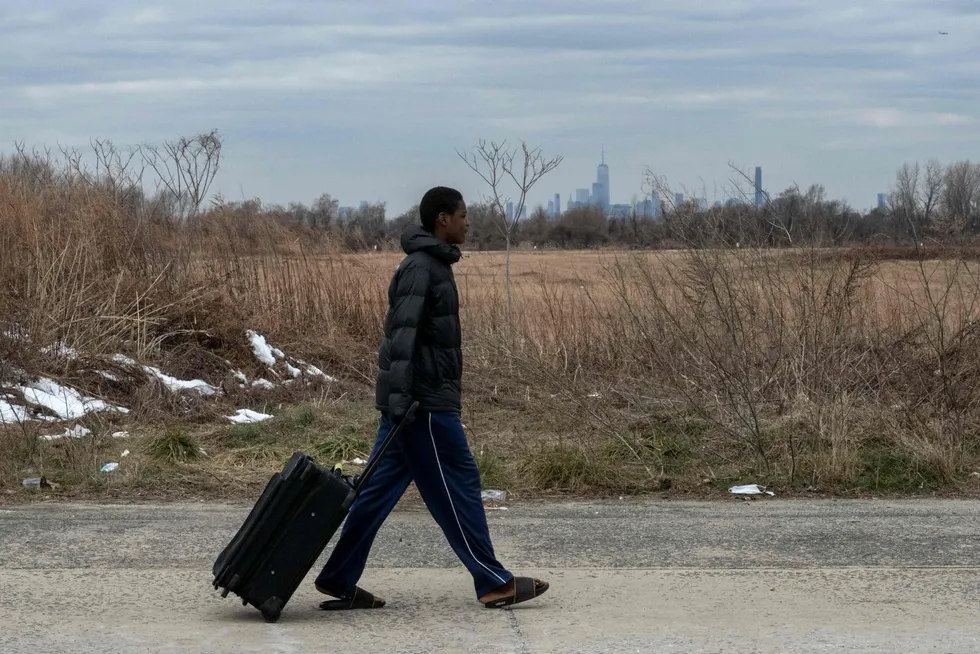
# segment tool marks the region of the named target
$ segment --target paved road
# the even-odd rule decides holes
[[[258,613],[230,597],[222,600],[210,585],[213,558],[240,525],[248,507],[198,504],[147,506],[55,505],[0,509],[0,652],[58,653],[171,652],[498,652],[527,654],[549,652],[822,652],[980,652],[980,501],[734,501],[726,503],[634,502],[519,504],[489,513],[499,558],[518,572],[545,576],[553,588],[537,602],[506,611],[487,611],[476,602],[470,581],[425,510],[408,507],[396,511],[382,530],[362,584],[390,600],[383,610],[336,613],[319,612],[311,575],[276,624],[265,624]]]

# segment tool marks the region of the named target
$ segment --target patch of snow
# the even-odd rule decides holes
[[[176,392],[183,390],[194,390],[202,394],[208,396],[217,394],[218,390],[203,380],[193,380],[187,381],[178,379],[166,374],[156,367],[150,366],[142,366],[134,360],[121,354],[113,355],[112,359],[117,362],[132,367],[138,367],[159,380],[170,390]]]
[[[252,330],[248,330],[246,333],[252,346],[253,352],[260,362],[270,367],[275,366],[275,358],[272,350],[266,341],[265,337]]]
[[[101,370],[96,372],[108,380],[117,382],[121,381],[119,377],[111,372]]]
[[[355,465],[362,465],[366,464],[366,461],[358,457],[352,460],[351,463]]]
[[[271,382],[267,380],[263,379],[257,379],[252,382],[252,386],[264,389],[272,389],[276,386]]]
[[[271,415],[259,413],[248,409],[239,409],[234,416],[228,416],[227,419],[233,423],[240,424],[248,424],[260,422],[273,418],[273,416]]]
[[[233,374],[234,378],[238,380],[242,385],[248,385],[248,380],[246,376],[243,372],[239,371],[235,371]]]
[[[321,377],[331,382],[336,382],[337,379],[325,373],[317,367],[298,359],[292,359],[292,363],[282,350],[269,344],[265,337],[252,330],[248,330],[246,334],[250,342],[256,358],[265,365],[275,374],[276,359],[281,360],[284,368],[293,379],[299,379],[305,374],[311,377]]]
[[[11,404],[4,399],[0,399],[0,424],[12,424],[26,421],[31,419],[31,415],[29,411],[26,407]]]
[[[312,376],[321,377],[331,382],[335,382],[339,381],[336,378],[326,374],[322,370],[311,364],[308,364],[304,362],[299,362],[306,367],[306,371],[308,375]]]
[[[119,467],[119,463],[115,462],[111,462],[104,465],[101,469],[102,472],[111,472],[115,470]]]
[[[58,342],[53,346],[47,346],[40,348],[40,352],[44,354],[53,354],[59,357],[74,360],[78,357],[77,351],[72,348],[67,347],[63,342]]]
[[[113,438],[125,438],[129,437],[129,433],[125,431],[119,431],[111,434],[112,439]]]
[[[150,366],[144,366],[144,370],[156,377],[171,391],[178,392],[184,390],[194,390],[204,395],[210,396],[218,393],[218,390],[203,380],[181,380],[166,374],[157,368]]]
[[[126,408],[110,405],[99,399],[82,396],[79,392],[71,388],[62,386],[47,378],[42,378],[27,386],[19,387],[25,398],[30,403],[46,407],[51,410],[62,420],[72,420],[77,419],[91,412],[106,411],[117,411],[123,413],[130,412]]]

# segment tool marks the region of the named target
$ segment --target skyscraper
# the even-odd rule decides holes
[[[755,169],[755,206],[758,208],[762,207],[763,203],[762,180],[762,168],[757,166]]]
[[[878,209],[883,210],[887,209],[887,199],[885,193],[877,193],[877,205]]]
[[[601,154],[601,161],[597,169],[597,180],[595,186],[595,195],[594,202],[608,212],[611,206],[610,199],[610,189],[609,170],[604,161],[604,147]]]
[[[554,214],[554,210],[555,204],[554,200],[550,200],[548,201],[547,210],[547,215],[549,216],[553,216]]]
[[[554,200],[554,215],[558,217],[561,213],[561,199],[559,193],[555,193]]]
[[[506,205],[506,213],[508,222],[514,220],[514,205],[512,201],[508,201]]]
[[[675,195],[675,204],[678,208],[679,207],[684,204],[684,194],[680,192],[676,192]]]
[[[588,188],[583,189],[579,188],[581,189],[576,189],[575,200],[578,203],[582,205],[588,205],[590,201],[590,192]]]

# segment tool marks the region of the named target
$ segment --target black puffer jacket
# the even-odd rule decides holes
[[[401,237],[401,245],[407,256],[397,268],[389,286],[389,306],[384,325],[384,337],[379,352],[379,372],[376,388],[376,407],[396,420],[404,416],[413,400],[418,401],[420,410],[435,412],[461,411],[462,359],[458,293],[451,266],[461,258],[460,248],[446,244],[418,225],[408,227]]]

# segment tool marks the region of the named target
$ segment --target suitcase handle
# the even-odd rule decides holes
[[[404,418],[392,427],[388,434],[382,442],[374,456],[370,458],[363,472],[355,478],[353,486],[355,491],[359,492],[373,474],[377,466],[379,461],[388,447],[398,435],[403,427],[414,421],[415,415],[419,404],[416,400],[409,408]]]

